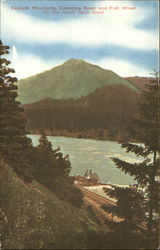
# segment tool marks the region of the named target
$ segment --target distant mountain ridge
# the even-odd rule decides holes
[[[137,87],[141,90],[144,90],[145,89],[145,85],[151,84],[149,83],[154,79],[151,77],[143,77],[135,76],[133,77],[126,77],[125,79],[131,82]]]
[[[60,65],[55,67],[50,70],[41,73],[18,81],[18,87],[19,85],[18,94],[18,100],[20,100],[22,104],[32,103],[41,100],[48,98],[57,99],[80,98],[78,97],[86,96],[96,90],[101,88],[105,86],[119,84],[123,85],[134,91],[138,92],[139,91],[137,87],[129,81],[121,77],[112,71],[104,69],[96,65],[94,65],[84,61],[84,60],[71,59]]]

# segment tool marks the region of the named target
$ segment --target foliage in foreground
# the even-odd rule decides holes
[[[46,135],[42,131],[42,135],[39,141],[39,145],[35,148],[34,149],[31,160],[33,163],[33,167],[34,171],[33,173],[34,177],[38,182],[42,184],[50,190],[54,192],[58,197],[69,202],[73,205],[78,207],[82,205],[83,203],[83,199],[82,201],[83,196],[80,190],[75,187],[74,184],[74,179],[71,177],[69,175],[71,168],[71,164],[69,160],[68,155],[64,156],[61,152],[59,152],[60,148],[59,147],[53,151],[51,142],[47,139]]]
[[[9,68],[10,61],[2,57],[0,60],[1,71],[0,69],[0,119],[0,148],[3,158],[13,169],[20,178],[27,182],[32,182],[34,178],[58,195],[61,199],[66,200],[76,206],[80,206],[82,203],[82,194],[77,188],[73,186],[73,180],[69,176],[71,165],[67,157],[63,157],[63,154],[58,152],[58,150],[52,150],[51,142],[49,142],[44,134],[41,137],[39,146],[35,148],[32,145],[31,139],[26,136],[27,132],[25,128],[26,122],[23,116],[23,109],[18,101],[16,100],[18,87],[14,84],[17,82],[17,78],[11,76],[8,74],[15,73],[14,69]],[[0,54],[4,55],[9,53],[9,47],[0,42]]]
[[[126,151],[134,153],[137,157],[140,156],[145,159],[139,163],[130,163],[117,158],[112,158],[115,163],[120,170],[134,177],[138,184],[137,187],[124,189],[116,187],[114,191],[107,192],[111,197],[115,196],[117,199],[117,207],[115,214],[122,216],[124,219],[123,227],[123,232],[127,232],[123,236],[124,247],[127,248],[126,241],[127,233],[132,232],[133,221],[135,226],[134,231],[136,232],[141,229],[143,233],[147,247],[156,249],[158,246],[158,240],[159,236],[158,227],[159,219],[158,221],[159,213],[159,195],[160,187],[159,182],[160,160],[158,155],[160,151],[159,144],[159,134],[160,130],[159,117],[159,112],[160,108],[159,101],[159,81],[158,76],[155,72],[155,79],[151,81],[142,94],[139,103],[140,118],[137,122],[138,126],[137,134],[144,145],[133,144],[129,143],[122,143],[122,147],[126,149]]]
[[[92,231],[96,233],[101,229],[96,222],[85,208],[76,208],[67,202],[61,200],[52,192],[35,181],[31,183],[24,183],[15,173],[12,168],[9,167],[7,171],[2,175],[0,183],[0,206],[3,212],[0,215],[0,228],[2,248],[5,249],[77,249],[86,248],[88,232]]]
[[[30,139],[26,137],[27,132],[25,128],[25,124],[26,122],[23,116],[23,110],[20,106],[20,102],[16,101],[17,93],[17,87],[14,82],[17,82],[17,78],[11,76],[10,74],[15,72],[14,69],[8,67],[10,61],[2,57],[0,59],[0,150],[4,159],[7,163],[11,165],[14,170],[19,176],[27,181],[32,182],[33,178],[31,174],[31,167],[28,160],[30,156],[32,149],[32,143]],[[4,45],[0,40],[0,55],[2,56],[9,53],[9,47]]]

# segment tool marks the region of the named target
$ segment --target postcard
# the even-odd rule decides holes
[[[159,114],[158,37],[159,33],[158,18],[159,5],[158,0],[141,1],[137,0],[87,0],[2,0],[1,5],[1,71],[0,76],[1,96],[0,169],[0,198],[0,242],[2,249],[156,249],[158,245],[158,162],[159,142],[158,144]]]

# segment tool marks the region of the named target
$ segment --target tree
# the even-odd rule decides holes
[[[60,151],[60,147],[58,145],[57,149],[53,149],[51,142],[48,139],[45,133],[42,130],[42,134],[39,140],[39,144],[38,146],[34,148],[34,151],[32,157],[33,166],[33,171],[35,179],[40,183],[56,194],[60,199],[67,201],[73,205],[77,207],[81,206],[83,203],[83,199],[82,201],[83,196],[80,190],[76,188],[73,184],[74,184],[74,179],[70,176],[69,176],[71,169],[71,164],[69,160],[69,156],[68,155],[64,156],[63,155]]]
[[[43,151],[46,152],[52,152],[52,145],[50,141],[49,142],[46,136],[46,135],[42,129],[41,133],[41,136],[39,140],[39,143],[38,148]]]
[[[143,144],[143,145],[128,143],[122,143],[122,147],[126,149],[128,153],[129,152],[133,152],[137,157],[140,156],[145,159],[140,163],[129,163],[117,158],[112,158],[115,163],[119,169],[130,175],[134,177],[138,184],[139,188],[144,189],[144,201],[146,221],[147,229],[148,247],[153,248],[158,248],[158,223],[159,195],[159,178],[158,176],[160,168],[160,160],[158,156],[159,150],[159,140],[158,136],[160,131],[159,122],[159,82],[158,75],[159,74],[155,73],[155,77],[145,89],[142,93],[138,104],[139,108],[139,120],[137,120],[138,128],[137,134],[139,135],[139,139]],[[136,194],[132,197],[136,200]],[[117,198],[119,201],[120,197],[118,194]],[[130,202],[130,198],[128,196],[128,202]]]
[[[32,143],[30,139],[26,136],[27,132],[25,128],[26,121],[23,116],[23,110],[20,106],[20,102],[16,101],[18,87],[14,84],[17,82],[17,78],[13,77],[8,74],[15,73],[14,69],[8,67],[10,61],[6,59],[1,57],[0,60],[0,150],[4,159],[14,170],[18,175],[27,181],[32,181],[31,169],[29,161],[29,156],[32,150]],[[1,56],[9,53],[9,47],[4,45],[0,40],[0,54]]]
[[[126,188],[120,187],[118,187],[118,186],[113,189],[104,188],[104,190],[107,194],[108,195],[113,198],[116,199],[116,206],[111,206],[109,207],[105,205],[102,206],[103,209],[108,212],[112,214],[112,216],[116,216],[120,218],[121,218],[120,222],[116,223],[115,222],[111,223],[114,230],[114,231],[113,237],[117,238],[116,239],[116,243],[115,248],[125,249],[129,249],[132,248],[136,249],[140,247],[144,247],[144,240],[142,232],[143,230],[143,223],[145,218],[144,207],[144,199],[142,191],[138,190],[136,184],[135,186],[125,187]]]

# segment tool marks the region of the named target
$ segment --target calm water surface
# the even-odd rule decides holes
[[[136,157],[133,153],[126,153],[117,142],[107,141],[103,141],[87,139],[81,139],[64,137],[60,137],[48,136],[48,138],[52,143],[54,149],[60,145],[61,151],[64,155],[69,154],[69,158],[71,162],[72,168],[71,175],[77,174],[84,175],[85,171],[90,168],[99,175],[101,181],[105,183],[106,181],[112,183],[125,185],[126,184],[131,184],[136,183],[131,176],[122,172],[117,168],[115,164],[111,159],[111,157],[117,157],[125,161],[138,163],[141,159]],[[36,146],[40,137],[39,135],[29,135],[33,142],[33,145]]]

